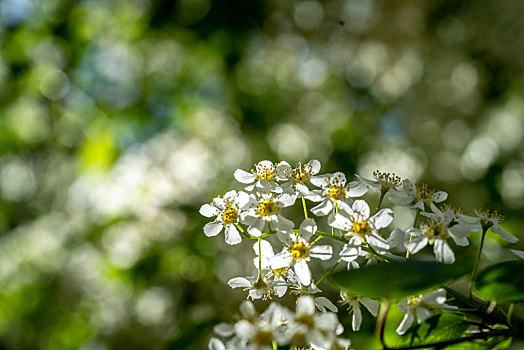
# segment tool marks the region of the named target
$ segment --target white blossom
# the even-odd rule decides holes
[[[401,180],[398,176],[393,173],[383,173],[377,170],[373,172],[373,176],[375,180],[367,179],[356,174],[357,178],[363,183],[367,185],[368,187],[381,192],[385,193],[391,190],[395,190],[401,184]]]
[[[407,205],[413,203],[412,208],[417,208],[424,212],[425,207],[430,207],[435,213],[436,209],[435,203],[440,203],[447,199],[448,195],[446,192],[429,189],[426,184],[418,185],[413,184],[408,178],[403,181],[403,190],[401,191],[397,190],[389,195],[389,200],[398,205]]]
[[[340,290],[341,304],[348,304],[348,311],[353,314],[352,317],[352,327],[353,331],[359,331],[362,320],[362,313],[360,307],[361,304],[365,306],[365,307],[372,315],[376,317],[378,313],[380,306],[380,302],[366,297],[360,297],[351,295],[347,292]]]
[[[272,230],[283,233],[291,233],[294,226],[294,223],[290,220],[282,216],[280,212],[283,208],[288,207],[294,204],[296,197],[286,194],[282,194],[278,195],[271,192],[269,193],[257,193],[250,196],[251,200],[248,208],[242,212],[241,218],[241,222],[249,226],[247,232],[252,236],[258,237],[269,230],[269,225]]]
[[[519,239],[498,225],[504,220],[504,216],[500,214],[496,211],[482,210],[475,210],[477,217],[472,217],[461,214],[459,216],[459,221],[463,223],[476,224],[480,224],[481,227],[486,230],[490,228],[492,232],[501,236],[505,240],[511,243],[516,243]]]
[[[250,184],[244,189],[249,192],[255,190],[261,192],[279,191],[277,181],[287,180],[290,166],[287,162],[283,161],[277,164],[274,164],[270,161],[264,160],[256,164],[255,163],[255,168],[248,172],[241,169],[237,169],[234,174],[235,179],[241,183],[246,184]]]

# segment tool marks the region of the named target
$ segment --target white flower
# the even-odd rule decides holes
[[[272,350],[273,340],[278,337],[276,334],[283,323],[282,315],[284,314],[281,310],[281,306],[277,304],[273,303],[258,317],[251,317],[248,319],[242,319],[235,324],[234,329],[236,336],[244,341],[246,346],[241,349],[258,350]]]
[[[374,215],[370,217],[370,209],[367,203],[363,200],[356,200],[351,207],[341,201],[339,207],[341,213],[336,213],[329,216],[328,220],[328,224],[333,227],[342,230],[349,238],[349,243],[344,247],[342,255],[345,261],[349,262],[355,260],[360,254],[362,244],[367,244],[382,251],[390,248],[389,243],[377,233],[379,229],[387,227],[393,219],[393,213],[391,209],[382,209]]]
[[[416,316],[417,323],[421,323],[430,317],[432,313],[425,307],[428,305],[434,305],[438,307],[445,307],[449,309],[455,309],[456,307],[445,304],[446,298],[446,293],[445,289],[441,288],[440,289],[410,298],[404,301],[400,301],[398,304],[400,311],[407,312],[396,330],[397,333],[401,335],[405,333],[413,324]]]
[[[282,297],[286,293],[287,289],[287,284],[279,280],[273,280],[268,278],[262,273],[262,278],[254,277],[255,276],[247,277],[239,277],[233,278],[228,281],[228,285],[233,289],[238,288],[243,288],[244,291],[248,291],[248,298],[254,299],[262,299],[264,300],[271,297],[272,294],[276,294],[278,297]]]
[[[373,172],[373,176],[376,180],[370,180],[362,177],[357,174],[356,175],[358,179],[372,189],[380,191],[385,193],[392,189],[396,189],[401,183],[401,179],[393,173],[382,173],[377,170]]]
[[[249,203],[249,208],[242,213],[241,218],[241,222],[249,226],[247,230],[250,235],[257,237],[268,231],[268,223],[271,229],[278,232],[287,233],[293,232],[292,231],[294,224],[291,220],[287,219],[280,214],[281,209],[293,205],[297,197],[286,194],[275,195],[274,193],[257,193],[249,197],[253,200]]]
[[[362,315],[360,307],[360,304],[364,305],[372,315],[376,317],[378,313],[380,306],[380,302],[366,297],[360,297],[351,295],[344,291],[340,291],[341,304],[348,304],[348,311],[353,313],[352,323],[352,327],[353,331],[359,331],[362,320]]]
[[[294,317],[289,324],[290,344],[299,347],[310,345],[316,349],[330,349],[337,336],[344,329],[340,327],[338,319],[335,313],[330,312],[316,313],[314,301],[312,297],[308,296],[303,296],[298,299]]]
[[[293,265],[296,273],[301,283],[306,286],[311,285],[311,272],[308,265],[309,258],[317,258],[323,260],[327,260],[331,258],[333,253],[332,247],[328,245],[313,245],[309,241],[317,230],[316,222],[310,218],[303,221],[300,226],[300,231],[298,235],[293,233],[286,235],[278,235],[285,246],[284,250],[280,253],[274,256],[271,263],[272,268],[275,269]]]
[[[459,223],[455,221],[453,212],[449,210],[440,214],[426,213],[422,214],[430,219],[427,222],[422,224],[419,229],[415,228],[411,228],[407,231],[412,237],[411,241],[405,243],[406,249],[412,254],[416,254],[428,244],[433,245],[434,249],[434,253],[438,262],[449,264],[455,262],[455,256],[451,248],[447,242],[447,238],[452,238],[457,245],[462,246],[470,245],[467,236],[479,228],[475,225]]]
[[[496,211],[482,210],[475,210],[477,217],[472,217],[460,214],[459,215],[459,221],[466,223],[479,223],[483,229],[487,230],[487,229],[491,228],[491,231],[501,236],[505,240],[511,243],[515,243],[519,239],[498,225],[504,220],[504,216],[500,214]]]
[[[242,212],[241,208],[249,202],[249,196],[243,192],[237,193],[235,190],[227,192],[223,197],[214,198],[212,204],[206,204],[202,205],[199,211],[201,215],[208,217],[216,216],[215,221],[206,224],[203,229],[206,236],[210,237],[218,235],[225,227],[225,240],[227,244],[234,245],[240,243],[242,239],[236,226],[239,222],[239,219]]]
[[[262,192],[278,191],[278,186],[276,182],[287,179],[290,166],[287,162],[283,161],[277,164],[274,164],[267,159],[255,164],[255,168],[248,172],[241,169],[237,169],[234,174],[235,179],[241,183],[246,184],[253,184],[246,187],[245,190],[251,192],[256,188],[257,191]]]
[[[348,198],[359,197],[363,195],[367,192],[367,186],[359,181],[354,181],[348,184],[345,175],[339,171],[333,174],[327,174],[320,176],[312,177],[310,181],[314,185],[322,189],[311,191],[311,195],[307,199],[317,202],[321,202],[320,204],[311,209],[312,213],[318,216],[324,216],[330,213],[334,208],[335,203],[338,201],[347,200]]]
[[[293,168],[288,169],[287,174],[290,181],[282,185],[283,193],[293,193],[296,191],[299,197],[309,197],[311,194],[311,192],[307,185],[310,181],[312,176],[316,175],[320,171],[321,165],[318,160],[310,160],[305,166],[300,162]]]
[[[435,213],[436,207],[434,203],[438,203],[447,199],[448,194],[443,191],[436,191],[428,188],[428,186],[424,184],[420,185],[414,185],[410,180],[406,179],[403,182],[403,191],[394,191],[389,197],[390,201],[398,205],[406,205],[414,202],[413,208],[417,208],[424,212],[425,206],[430,207]]]

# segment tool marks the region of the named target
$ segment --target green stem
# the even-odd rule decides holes
[[[327,271],[326,272],[315,284],[317,286],[335,269],[342,260],[343,259],[340,259]]]
[[[262,239],[260,238],[258,239],[259,257],[259,266],[258,277],[258,281],[261,281],[262,279],[262,268],[261,270],[262,260],[261,243]]]
[[[239,229],[239,232],[240,230],[242,236],[247,239],[251,238],[249,237],[251,236],[247,234],[241,226],[238,223],[234,225]]]
[[[486,226],[482,228],[482,233],[481,240],[477,256],[472,275],[469,287],[469,297],[472,298],[472,294],[477,274],[477,271],[484,243],[485,237],[487,230]]]
[[[307,211],[306,202],[304,197],[302,197],[302,202],[305,218],[306,219],[308,219]]]
[[[381,206],[383,200],[387,191],[388,190],[384,191],[384,189],[381,189],[381,192],[378,204],[376,210],[376,212],[378,212]]]
[[[514,308],[515,304],[513,303],[511,303],[508,308],[507,315],[506,313],[506,318],[508,325],[512,326],[511,322],[511,318]]]
[[[272,346],[273,350],[278,350],[278,346],[276,342],[276,341],[273,340],[272,342]]]
[[[321,231],[316,231],[315,234],[320,236],[328,238],[339,241],[344,243],[348,243],[349,241],[343,237],[340,237],[333,234],[329,234]]]
[[[310,247],[317,243],[320,239],[322,239],[321,235],[320,237],[319,237],[313,241],[310,245]]]

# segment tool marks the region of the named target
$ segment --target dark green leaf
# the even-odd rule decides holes
[[[341,288],[357,294],[377,299],[383,298],[395,301],[405,298],[423,291],[443,284],[451,280],[461,276],[471,271],[474,264],[474,260],[462,260],[453,264],[441,264],[433,262],[421,261],[394,262],[365,266],[359,269],[338,272],[330,275],[329,279],[336,285]]]
[[[524,260],[517,260],[515,261],[509,261],[497,264],[487,268],[480,273],[475,284],[475,288],[479,295],[489,300],[495,300],[499,302],[519,302],[524,301],[524,274],[522,273],[524,270]]]
[[[414,345],[431,343],[451,340],[459,337],[468,329],[469,325],[465,320],[463,316],[449,313],[442,313],[444,314],[437,315],[430,318],[418,325],[411,328],[409,332],[403,337],[402,345]]]
[[[446,347],[446,350],[501,350],[506,349],[510,346],[512,342],[512,338],[499,337],[495,337],[484,340],[479,339],[474,341],[461,343]]]

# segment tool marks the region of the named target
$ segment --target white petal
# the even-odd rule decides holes
[[[274,255],[274,252],[271,243],[263,239],[260,241],[261,245],[262,256],[266,257],[270,257]],[[255,242],[253,246],[254,253],[258,256],[259,254],[259,243]]]
[[[205,225],[204,225],[203,229],[206,236],[210,237],[218,235],[221,231],[223,227],[224,226],[220,223],[214,222],[210,222]]]
[[[250,226],[247,230],[249,234],[255,237],[259,237],[261,235],[266,231],[267,227],[267,222],[261,219],[257,219],[254,223],[254,224]]]
[[[328,260],[332,257],[333,253],[333,249],[332,246],[326,245],[316,246],[316,245],[311,248],[310,253],[309,255],[314,258],[317,258],[321,260]]]
[[[403,182],[403,188],[406,193],[407,194],[412,195],[412,196],[416,194],[416,187],[409,179],[405,179]]]
[[[237,181],[241,183],[248,184],[253,183],[256,179],[257,176],[255,174],[245,171],[241,169],[237,169],[234,174],[234,177]]]
[[[507,231],[505,230],[497,224],[496,224],[492,226],[492,232],[493,232],[500,235],[502,238],[511,243],[514,243],[518,241],[519,239],[511,234]]]
[[[290,220],[284,217],[279,214],[275,215],[277,216],[272,217],[271,222],[271,228],[276,231],[281,232],[287,233],[291,233],[293,229],[294,225],[293,221]]]
[[[291,256],[287,250],[286,250],[282,252],[278,254],[277,254],[270,258],[271,268],[274,269],[279,269],[290,266],[293,260],[292,256]]]
[[[346,244],[340,253],[340,258],[345,261],[347,262],[351,262],[355,260],[359,257],[360,250],[359,247],[351,246]]]
[[[372,234],[366,236],[367,243],[374,247],[375,249],[382,250],[387,250],[391,248],[386,240],[380,236],[376,234],[372,233]]]
[[[360,308],[358,304],[359,303],[353,303],[353,310],[352,327],[353,331],[358,331],[360,328],[362,320],[362,316]]]
[[[208,350],[226,350],[226,348],[223,342],[217,338],[211,337],[208,344]]]
[[[517,256],[518,257],[522,259],[524,259],[524,251],[519,250],[515,250],[511,249],[511,252]]]
[[[405,205],[410,204],[413,200],[413,196],[405,195],[391,195],[388,197],[391,202],[397,205]]]
[[[307,186],[301,183],[296,183],[295,188],[297,193],[301,196],[307,199],[311,194],[311,192]]]
[[[235,190],[231,190],[224,194],[223,198],[229,200],[227,201],[233,202],[235,201],[237,196],[237,192]]]
[[[241,314],[244,319],[252,319],[256,317],[257,313],[254,305],[251,301],[247,300],[244,300],[241,304],[239,308]]]
[[[443,287],[438,289],[424,294],[422,298],[422,302],[427,303],[425,304],[441,305],[445,303],[446,301],[446,291]]]
[[[289,178],[291,166],[285,161],[281,161],[281,162],[277,164],[276,168],[277,174],[277,178],[280,180],[285,180]]]
[[[222,337],[229,337],[233,335],[234,334],[234,330],[232,325],[225,323],[220,323],[213,328],[213,332]]]
[[[230,224],[226,226],[225,233],[225,242],[230,245],[234,245],[239,244],[242,240],[240,233],[236,226],[232,224]]]
[[[301,283],[305,286],[309,286],[311,283],[311,272],[306,261],[303,259],[297,260],[294,266],[295,273],[296,273]]]
[[[256,200],[251,196],[246,193],[241,191],[242,192],[239,192],[236,198],[235,202],[238,206],[240,209],[244,209],[248,208],[256,203]]]
[[[452,264],[455,260],[455,256],[451,248],[448,243],[444,240],[440,239],[436,239],[434,245],[434,252],[437,261],[443,263],[448,264]]]
[[[236,323],[234,327],[236,335],[244,339],[251,339],[255,336],[256,332],[256,328],[253,324],[246,320],[241,320]]]
[[[308,195],[304,197],[308,200],[314,202],[320,202],[324,200],[324,198],[322,195],[322,191],[320,190],[310,190]]]
[[[350,220],[346,217],[338,213],[335,213],[328,216],[328,225],[346,232],[350,229],[352,224]]]
[[[314,300],[315,304],[320,311],[324,312],[329,311],[334,312],[338,312],[338,308],[328,299],[325,297],[316,297]]]
[[[312,160],[310,160],[306,166],[309,170],[311,175],[315,175],[319,172],[321,167],[321,163],[318,160],[314,159]]]
[[[415,203],[412,207],[414,209],[420,209],[422,212],[424,209],[424,202],[421,200],[419,200],[419,201]]]
[[[205,204],[200,207],[199,213],[204,216],[209,217],[216,216],[219,214],[219,210],[215,207],[209,204]]]
[[[349,191],[347,191],[347,195],[350,197],[359,197],[365,194],[368,190],[368,186],[365,184],[359,181],[354,181],[349,184]]]
[[[308,218],[303,221],[300,226],[300,236],[303,237],[307,242],[317,230],[317,226],[315,220],[311,218]]]
[[[331,175],[332,174],[323,174],[325,175],[317,176],[312,176],[310,179],[311,184],[318,187],[324,187],[328,185],[329,183],[329,179]]]
[[[311,212],[317,216],[324,216],[328,214],[333,210],[333,205],[330,199],[324,199],[320,204],[316,206],[311,209]]]
[[[406,235],[400,228],[395,228],[391,233],[387,240],[388,244],[393,248],[398,246],[402,244]]]
[[[242,277],[238,277],[231,279],[228,281],[228,285],[232,288],[250,288],[251,286],[251,284],[246,278]]]
[[[365,306],[372,315],[376,317],[378,314],[378,313],[380,306],[380,302],[376,300],[371,299],[366,297],[362,297],[361,299],[360,297],[360,303]]]
[[[459,237],[452,235],[450,235],[454,242],[459,246],[468,246],[469,244],[469,240],[465,237]]]
[[[334,333],[338,327],[339,322],[337,317],[336,314],[330,312],[326,312],[326,313],[317,314],[314,316],[315,324],[315,328],[317,328],[327,333]]]
[[[296,314],[301,315],[313,315],[315,312],[315,306],[313,298],[309,296],[302,296],[298,299],[296,307]]]
[[[406,314],[402,320],[396,331],[399,335],[403,335],[412,325],[414,321],[413,311],[412,310],[408,310]]]
[[[376,229],[379,229],[387,227],[392,221],[393,219],[393,212],[391,209],[387,208],[386,209],[382,209],[377,213],[370,219],[373,222]]]
[[[431,312],[428,310],[422,307],[417,307],[415,310],[417,317],[417,321],[419,324],[423,322],[430,317],[431,317]]]
[[[363,200],[357,200],[353,203],[352,207],[353,211],[357,212],[359,214],[365,219],[369,218],[370,214],[370,209],[368,203]]]
[[[434,202],[438,203],[446,200],[448,196],[449,195],[445,192],[443,191],[439,191],[433,194],[432,193],[431,200]]]
[[[412,254],[415,254],[425,247],[428,243],[428,239],[426,237],[414,236],[413,236],[411,240],[412,241],[406,241],[405,246],[408,251]]]
[[[471,224],[478,224],[480,221],[480,219],[481,218],[468,216],[460,213],[457,214],[459,220],[458,221],[462,223]]]

